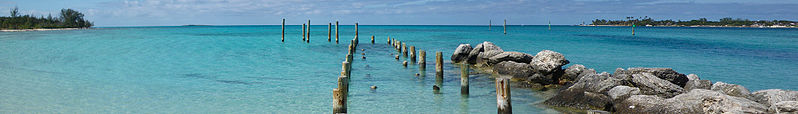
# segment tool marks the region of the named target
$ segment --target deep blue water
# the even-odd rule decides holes
[[[286,42],[280,42],[280,26],[205,26],[183,27],[115,27],[80,30],[0,33],[0,113],[40,112],[45,113],[260,113],[264,112],[283,113],[327,113],[331,112],[332,94],[346,51],[346,46],[354,36],[354,26],[341,26],[339,43],[327,42],[327,25],[312,26],[311,43],[301,41],[301,26],[293,25],[286,28]],[[494,26],[492,31],[487,30],[487,26],[374,26],[360,25],[360,50],[355,57],[349,99],[349,113],[496,113],[496,106],[494,81],[489,74],[471,74],[471,95],[460,96],[459,67],[446,63],[442,94],[434,94],[430,86],[435,85],[434,70],[434,52],[441,51],[447,63],[455,47],[463,42],[475,45],[484,41],[491,41],[505,50],[534,54],[545,49],[563,53],[572,64],[581,64],[599,71],[613,72],[617,68],[642,67],[667,67],[686,74],[696,74],[705,79],[743,85],[753,91],[772,88],[798,90],[798,63],[798,29],[728,28],[638,27],[634,37],[628,27],[600,27],[554,26],[549,31],[547,26],[509,26],[507,35],[503,34],[500,26]],[[417,64],[405,68],[392,55],[395,51],[386,43],[388,35],[427,52],[427,69],[420,78],[414,75],[419,72]],[[518,113],[556,113],[551,109],[538,105],[544,94],[538,91],[522,88],[512,88],[513,112]],[[376,36],[376,44],[369,43],[371,35]],[[362,51],[368,59],[360,59]],[[376,90],[369,89],[373,85],[379,86]]]

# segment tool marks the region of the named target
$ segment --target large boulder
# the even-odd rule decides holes
[[[699,79],[698,75],[694,74],[688,74],[687,76],[688,80],[700,80],[700,77]]]
[[[736,97],[723,94],[716,91],[701,89],[695,89],[687,93],[678,95],[672,98],[666,99],[652,95],[634,95],[621,102],[614,105],[616,113],[655,113],[678,114],[718,113],[722,112],[729,113],[764,113],[766,110],[765,106],[744,98]]]
[[[561,80],[566,80],[575,81],[580,77],[578,76],[589,69],[584,68],[586,67],[580,64],[574,64],[565,69],[563,76],[562,75]]]
[[[494,64],[505,61],[512,61],[522,63],[529,63],[533,57],[533,56],[530,55],[525,53],[517,52],[503,52],[501,53],[496,55],[488,58],[488,64]]]
[[[471,64],[476,64],[477,62],[477,57],[480,53],[493,50],[501,52],[503,52],[503,50],[499,47],[495,45],[491,42],[486,41],[480,44],[479,44],[469,52],[468,57],[468,63]]]
[[[623,86],[616,86],[608,91],[607,94],[614,100],[622,100],[627,98],[633,95],[639,95],[640,93],[640,89],[635,87]]]
[[[783,102],[779,102],[772,105],[770,111],[772,113],[777,113],[794,114],[798,114],[798,101],[781,101]]]
[[[701,80],[695,79],[697,80],[691,80],[687,82],[684,88],[687,92],[688,91],[695,89],[711,89],[712,84],[710,80]]]
[[[751,94],[748,89],[740,85],[724,83],[722,82],[716,82],[716,83],[712,85],[711,90],[716,91],[732,96],[747,98],[749,98]]]
[[[471,44],[460,44],[455,50],[452,56],[451,55],[451,60],[456,63],[467,61],[469,53],[472,49],[473,48],[469,45]]]
[[[558,70],[562,70],[562,66],[567,64],[570,62],[569,61],[565,59],[564,55],[560,53],[548,50],[545,50],[541,51],[535,55],[530,63],[536,71],[541,73],[546,74],[554,72]]]
[[[777,89],[769,89],[765,90],[761,90],[753,93],[752,96],[752,100],[756,101],[767,106],[771,106],[773,104],[784,101],[798,101],[798,91],[793,91]]]
[[[585,110],[591,110],[589,109],[600,110],[605,110],[610,109],[612,105],[611,106],[612,101],[609,97],[605,95],[600,93],[590,92],[584,90],[574,89],[567,89],[562,91],[561,91],[555,96],[544,101],[544,104],[551,105],[549,106],[567,107]]]
[[[476,56],[476,61],[475,65],[484,66],[488,66],[493,64],[488,64],[489,58],[500,54],[504,52],[503,51],[495,50],[491,50],[489,51],[483,52],[478,54],[477,58]]]
[[[657,77],[668,81],[679,86],[680,87],[684,87],[689,79],[685,74],[682,74],[675,71],[670,68],[630,68],[626,70],[619,68],[620,69],[616,69],[615,75],[624,76],[621,74],[627,74],[627,76],[631,76],[634,74],[650,73]]]
[[[504,75],[512,76],[514,78],[521,79],[525,79],[533,73],[533,71],[530,65],[525,63],[520,63],[512,61],[505,61],[497,64],[493,66],[493,71],[499,74]]]
[[[644,73],[640,74],[633,74],[632,77],[632,86],[640,88],[641,92],[641,94],[650,95],[656,95],[660,97],[669,98],[675,96],[679,94],[684,93],[684,89],[683,88],[676,85],[665,80],[658,78],[655,76],[649,73]]]
[[[624,85],[626,84],[619,79],[613,78],[612,78],[610,74],[605,72],[600,73],[602,74],[590,74],[583,77],[578,81],[571,86],[566,89],[583,90],[598,93],[605,93],[614,87],[620,85]]]

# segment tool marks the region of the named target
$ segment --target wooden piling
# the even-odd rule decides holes
[[[469,70],[468,65],[462,65],[461,68],[461,94],[468,95],[469,93]]]
[[[374,44],[375,42],[375,38],[374,34],[371,38],[371,43]]]
[[[358,23],[355,23],[355,28],[356,28],[355,33],[355,37],[356,39],[359,35],[359,27]]]
[[[389,35],[387,38],[387,43],[390,44],[391,43],[391,39]]]
[[[410,46],[410,55],[409,53],[410,57],[410,60],[411,62],[415,62],[416,60],[416,53],[415,46]]]
[[[282,19],[282,26],[281,27],[282,31],[281,36],[282,34],[281,41],[282,42],[284,42],[285,30],[285,19]]]
[[[333,23],[328,23],[328,42],[331,42],[331,24]]]
[[[305,41],[306,37],[305,35],[306,31],[305,33],[306,27],[305,29],[306,24],[303,24],[302,27],[302,33],[303,39],[301,40]]]
[[[489,32],[491,30],[492,24],[492,20],[489,20]]]
[[[310,27],[311,25],[310,20],[308,20],[307,33],[307,40],[306,40],[308,44],[310,41],[310,36],[311,32],[310,29],[311,31]]]
[[[346,95],[344,95],[338,88],[334,88],[336,89],[333,89],[333,113],[337,114],[338,113],[347,113],[346,104]]]
[[[425,70],[426,64],[425,58],[426,54],[424,50],[419,50],[419,59],[418,66],[419,64],[419,69],[423,71]]]
[[[442,52],[436,52],[436,72],[437,74],[441,74],[442,76],[443,72],[443,59]]]
[[[408,57],[408,55],[407,50],[408,52],[407,48],[406,43],[402,43],[402,48],[401,46],[402,50],[403,57]]]
[[[336,40],[335,40],[337,44],[339,40],[339,33],[338,35],[339,31],[339,23],[340,22],[336,21],[336,27],[335,25],[336,31],[336,35],[335,33],[336,37]]]
[[[507,34],[506,27],[506,20],[505,18],[503,26],[504,32],[504,34]]]
[[[512,114],[511,99],[510,91],[510,87],[509,83],[510,79],[508,78],[497,78],[496,81],[497,103],[498,113],[501,114]]]

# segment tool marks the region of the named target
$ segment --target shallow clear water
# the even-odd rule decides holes
[[[346,46],[354,36],[354,26],[341,26],[340,43],[327,42],[327,25],[312,27],[311,44],[301,42],[301,26],[287,26],[285,43],[280,42],[280,26],[226,26],[103,28],[84,30],[0,33],[0,113],[30,112],[95,113],[254,113],[263,112],[286,113],[331,113],[332,95],[346,52]],[[510,26],[507,35],[502,34],[500,26],[494,26],[493,31],[488,31],[486,26],[360,26],[360,46],[354,63],[349,100],[349,113],[496,113],[496,101],[494,82],[489,74],[471,74],[471,95],[460,96],[459,68],[447,60],[459,43],[475,44],[490,40],[507,51],[516,51],[534,54],[541,50],[546,49],[563,53],[572,64],[581,64],[599,71],[613,72],[615,68],[642,67],[669,67],[686,74],[697,74],[703,79],[740,84],[753,91],[772,88],[798,90],[798,71],[798,29],[720,28],[637,28],[637,36],[632,36],[628,27],[598,27],[554,26],[550,32],[546,26]],[[427,51],[427,70],[420,78],[414,75],[419,72],[417,64],[404,68],[391,54],[396,52],[387,43],[387,35]],[[537,104],[543,100],[543,92],[522,88],[512,88],[513,111],[517,113],[555,112]],[[442,51],[446,61],[442,94],[434,94],[431,86],[435,84],[433,59],[435,51]],[[370,35],[376,35],[376,44],[370,44]],[[360,59],[360,52],[365,52],[366,60]],[[370,90],[371,85],[379,86],[377,90]]]

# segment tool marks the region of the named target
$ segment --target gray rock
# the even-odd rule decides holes
[[[561,80],[564,79],[574,81],[578,78],[581,73],[587,70],[584,65],[578,64],[574,64],[565,69],[564,74],[561,78]]]
[[[543,73],[545,74],[553,72],[557,70],[561,70],[563,65],[565,65],[569,63],[569,61],[565,59],[565,57],[560,53],[548,50],[543,50],[536,54],[533,58],[530,64],[537,70],[537,72]]]
[[[775,113],[779,113],[794,114],[798,114],[798,101],[783,101],[776,103],[772,106],[771,107],[770,112]]]
[[[716,83],[712,85],[711,90],[716,91],[732,96],[747,98],[749,98],[751,94],[748,89],[740,85],[724,83],[722,82],[716,82]]]
[[[764,113],[765,109],[765,106],[744,98],[736,97],[727,95],[714,91],[702,89],[695,89],[687,93],[678,95],[672,98],[666,99],[652,95],[634,95],[621,102],[614,105],[614,106],[617,111],[616,113],[656,113],[679,114],[718,113],[718,112],[735,113],[744,113],[748,112],[753,113]]]
[[[762,104],[766,106],[770,106],[773,104],[784,101],[798,101],[798,91],[793,91],[777,89],[768,89],[766,90],[761,90],[753,93],[752,96],[752,100],[753,100]]]
[[[494,65],[493,70],[494,71],[499,74],[504,75],[512,76],[514,78],[521,79],[525,79],[530,76],[533,72],[533,71],[530,65],[525,63],[520,63],[512,61],[504,61]]]
[[[568,88],[566,89],[580,90],[584,90],[590,92],[601,93],[605,93],[614,87],[619,85],[623,85],[626,83],[623,83],[620,79],[612,78],[610,74],[605,72],[600,73],[602,74],[593,74],[587,75],[583,77],[578,81]]]
[[[503,52],[501,53],[496,55],[489,58],[488,60],[488,64],[494,64],[505,61],[512,61],[522,63],[529,63],[533,57],[533,56],[530,55],[525,53],[517,52]]]
[[[477,55],[476,61],[475,65],[491,65],[493,64],[488,64],[489,58],[490,58],[499,54],[503,53],[503,51],[494,50],[490,50],[490,51],[483,52]]]
[[[561,91],[555,96],[544,101],[544,104],[551,105],[549,106],[567,107],[585,110],[591,110],[589,109],[598,110],[602,110],[610,108],[612,102],[610,98],[603,94],[591,92],[588,92],[584,90],[570,89],[565,90]]]
[[[619,68],[615,70],[617,71],[613,74],[615,75],[624,76],[620,74],[626,74],[629,76],[633,76],[631,75],[636,74],[649,73],[661,79],[667,80],[668,81],[679,86],[680,87],[684,87],[686,83],[689,79],[686,75],[678,73],[670,68],[629,68],[628,70],[624,70]]]
[[[640,93],[640,89],[638,88],[626,86],[616,86],[608,91],[607,94],[614,100],[622,100],[629,97],[633,95],[639,95]]]
[[[700,78],[695,74],[688,74],[687,76],[688,80],[700,80]]]
[[[503,50],[499,47],[490,42],[489,42],[486,41],[480,44],[479,44],[469,52],[468,59],[468,63],[471,64],[476,64],[477,57],[480,53],[485,52],[492,50],[497,50],[495,51],[503,52]]]
[[[634,86],[640,88],[641,92],[641,94],[650,95],[656,95],[660,97],[669,98],[675,96],[684,92],[683,88],[679,86],[662,79],[658,78],[655,76],[649,73],[644,73],[640,74],[633,74],[632,77],[632,82]]]
[[[471,44],[460,44],[455,50],[452,56],[451,55],[451,60],[456,63],[467,61],[469,53],[472,49],[473,48],[469,45]]]
[[[587,109],[586,114],[612,114],[610,112],[601,110],[588,110]]]
[[[712,84],[710,80],[691,80],[687,82],[684,88],[687,92],[688,91],[695,89],[711,89]]]

